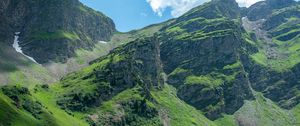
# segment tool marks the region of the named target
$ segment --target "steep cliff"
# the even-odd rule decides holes
[[[276,126],[287,125],[294,126],[300,122],[299,67],[300,60],[299,49],[299,4],[289,0],[270,0],[259,2],[248,8],[239,8],[237,3],[233,0],[213,0],[191,10],[182,16],[158,25],[149,27],[142,30],[114,36],[111,41],[119,41],[127,43],[112,50],[108,54],[93,61],[84,69],[69,74],[53,85],[45,85],[26,88],[21,86],[6,86],[1,88],[0,99],[0,123],[5,125],[16,124],[21,120],[32,125],[49,124],[56,125],[127,125],[138,126],[142,125],[157,126],[165,125],[186,126],[194,125],[199,126],[205,125],[214,126],[230,125],[248,126],[257,125]],[[6,122],[5,114],[12,116],[20,114],[23,118],[17,116]],[[253,13],[262,11],[259,16]],[[65,124],[64,120],[73,123]]]
[[[267,17],[271,14],[273,10],[278,9],[279,9],[290,6],[297,3],[293,0],[268,0],[264,1],[258,2],[248,8],[247,11],[246,16],[252,21],[253,21],[266,18]]]
[[[250,54],[258,50],[243,38],[247,35],[241,26],[239,8],[237,4],[234,0],[222,1],[215,0],[202,6],[195,8],[186,14],[179,18],[173,23],[165,28],[161,48],[161,55],[165,71],[169,76],[168,83],[175,86],[178,90],[178,97],[195,107],[205,112],[205,115],[209,118],[214,120],[221,117],[221,113],[225,113],[232,114],[236,111],[243,105],[243,101],[248,99],[253,99],[252,90],[247,75],[241,62],[241,56]]]
[[[1,27],[1,33],[7,33],[3,38],[6,43],[12,42],[13,37],[11,37],[16,32],[20,32],[20,44],[25,54],[29,55],[35,59],[40,63],[46,63],[50,61],[59,62],[66,62],[67,58],[75,55],[75,50],[81,48],[88,49],[92,49],[95,43],[99,41],[108,41],[116,30],[112,20],[101,13],[93,10],[83,5],[77,0],[53,0],[49,1],[39,0],[5,0],[0,3],[1,11],[1,19],[5,20],[0,24],[7,27]]]
[[[249,74],[250,80],[255,90],[261,92],[268,98],[278,103],[282,108],[290,109],[296,106],[299,102],[299,87],[298,80],[299,64],[300,62],[298,57],[299,53],[299,30],[298,30],[300,18],[300,11],[299,4],[293,1],[277,1],[267,0],[268,6],[272,5],[273,9],[271,9],[271,12],[265,15],[264,19],[260,19],[252,22],[252,26],[258,30],[253,29],[247,32],[254,32],[258,38],[257,46],[260,51],[251,56],[252,61],[248,62],[245,58],[245,66],[247,66],[246,70]],[[274,5],[273,4],[279,5],[278,7]],[[252,5],[255,7],[256,5]]]

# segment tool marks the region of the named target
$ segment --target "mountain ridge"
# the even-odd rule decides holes
[[[113,49],[106,55],[92,61],[89,66],[65,76],[57,83],[50,85],[38,85],[27,88],[18,85],[14,86],[10,85],[1,87],[1,95],[5,101],[9,100],[12,104],[0,100],[0,104],[11,110],[8,114],[15,115],[15,110],[30,113],[25,119],[34,119],[36,123],[45,124],[52,121],[54,125],[62,125],[60,119],[72,120],[79,125],[147,125],[151,126],[170,125],[209,125],[213,126],[224,125],[242,126],[261,125],[296,125],[300,122],[299,107],[299,100],[298,67],[300,62],[297,58],[299,46],[299,36],[297,29],[293,29],[299,20],[298,13],[298,4],[294,4],[278,9],[272,9],[273,12],[258,21],[244,20],[244,10],[240,8],[234,0],[214,0],[193,9],[182,16],[162,24],[146,28],[144,32],[138,31],[133,32],[126,43]],[[23,101],[28,101],[33,105],[28,107],[28,103]],[[257,32],[265,33],[259,37]],[[274,23],[274,19],[283,19]],[[114,41],[126,41],[118,38]],[[17,121],[13,120],[8,123],[13,124]],[[129,34],[123,34],[124,39]],[[254,26],[246,28],[249,24]],[[5,117],[1,112],[0,117]],[[14,105],[18,108],[10,107]],[[281,25],[272,25],[277,23]],[[39,111],[31,111],[35,109]]]
[[[24,53],[34,58],[40,63],[46,63],[50,61],[61,62],[66,62],[66,59],[74,56],[75,50],[80,48],[91,49],[94,45],[96,41],[108,41],[115,31],[115,26],[111,19],[99,12],[97,12],[81,4],[78,0],[54,1],[49,2],[43,1],[31,1],[17,0],[19,1],[4,0],[1,5],[3,9],[1,14],[5,17],[8,22],[1,22],[10,27],[9,29],[11,33],[20,32],[20,44],[23,48]],[[8,43],[12,42],[11,38],[5,38]],[[43,44],[48,45],[48,48],[43,47]],[[89,22],[95,22],[93,23],[87,23]],[[64,49],[60,48],[64,46]]]

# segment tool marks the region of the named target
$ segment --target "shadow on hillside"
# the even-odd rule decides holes
[[[6,44],[0,43],[0,73],[5,72],[12,72],[16,71],[21,67],[25,67],[29,66],[33,64],[31,61],[21,54],[16,52],[12,47]]]

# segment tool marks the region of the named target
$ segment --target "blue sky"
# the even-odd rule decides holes
[[[79,0],[82,2],[86,5],[90,7],[103,13],[113,19],[116,25],[117,29],[118,30],[122,32],[129,31],[129,30],[138,29],[154,23],[159,23],[169,19],[172,18],[171,13],[170,15],[170,10],[168,7],[162,16],[158,16],[152,9],[150,5],[148,4],[146,0]]]
[[[113,19],[116,25],[117,30],[123,32],[141,28],[151,24],[159,23],[175,17],[177,17],[194,7],[210,0],[80,0],[81,2],[90,7],[103,13]],[[236,0],[242,6],[249,6],[254,3],[261,0]]]

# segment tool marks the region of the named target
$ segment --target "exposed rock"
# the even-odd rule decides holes
[[[264,19],[269,16],[272,12],[273,9],[279,9],[292,5],[296,3],[294,0],[268,0],[264,1],[258,2],[251,6],[249,8],[246,15],[251,21],[259,20],[260,19]]]
[[[232,114],[242,106],[245,100],[249,100],[254,98],[252,92],[251,85],[248,79],[247,74],[244,70],[242,65],[238,65],[240,61],[240,55],[243,55],[247,50],[247,53],[252,53],[257,51],[257,49],[249,44],[243,39],[242,34],[244,32],[239,23],[235,23],[233,20],[239,17],[240,14],[238,6],[235,1],[220,1],[216,0],[194,9],[176,20],[176,21],[166,28],[164,34],[162,35],[161,56],[165,71],[169,76],[167,83],[175,86],[178,90],[178,97],[198,109],[203,111],[208,118],[214,120],[220,118],[223,113]],[[200,81],[193,84],[187,84],[187,80],[191,76],[197,76]],[[226,69],[224,68],[237,63],[237,67]],[[172,32],[172,28],[178,28],[176,32]],[[212,83],[208,83],[209,79],[211,79]],[[209,14],[209,17],[208,17],[204,14]],[[219,82],[214,82],[215,79]],[[201,79],[204,79],[202,83]]]
[[[108,55],[92,62],[90,67],[76,73],[70,75],[63,78],[61,84],[66,88],[70,88],[75,86],[75,88],[68,92],[62,92],[64,97],[57,103],[64,108],[76,111],[84,111],[86,107],[99,106],[102,102],[110,99],[114,96],[123,91],[134,87],[139,85],[143,87],[144,97],[151,99],[150,93],[150,89],[155,88],[163,88],[164,82],[162,67],[159,54],[160,49],[159,46],[159,42],[155,37],[149,38],[137,40],[126,45],[115,49]],[[85,90],[80,88],[82,86],[84,87],[89,86],[96,87],[92,91],[89,89]]]
[[[3,0],[0,5],[1,10],[0,17],[5,21],[0,23],[0,25],[7,26],[0,29],[6,33],[12,33],[7,35],[2,35],[5,40],[9,39],[15,32],[20,31],[20,44],[22,47],[25,54],[30,56],[37,60],[40,63],[46,63],[50,61],[61,62],[66,62],[67,58],[75,55],[75,50],[81,48],[88,49],[92,49],[95,43],[101,40],[105,41],[109,40],[115,30],[115,26],[111,19],[99,12],[97,12],[83,5],[77,0],[53,0],[49,1],[39,0],[32,1],[22,0]]]

